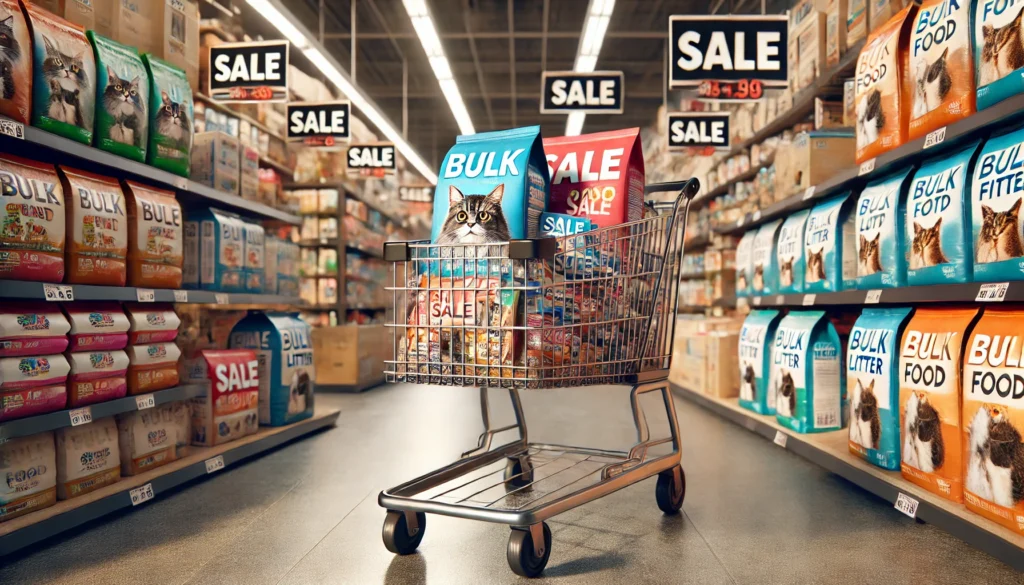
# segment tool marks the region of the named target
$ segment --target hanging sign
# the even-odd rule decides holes
[[[425,186],[399,186],[399,201],[418,203],[433,203],[434,187],[427,185]]]
[[[788,40],[788,15],[704,16],[674,15],[669,19],[669,87],[699,87],[704,81],[748,81],[757,80],[766,88],[786,88],[788,80],[787,46]]]
[[[223,103],[270,102],[287,102],[288,93],[289,41],[284,41],[227,43],[210,47],[209,87],[211,100]]]
[[[376,143],[372,144],[353,144],[348,147],[346,157],[349,176],[376,177],[382,177],[388,174],[393,174],[396,169],[396,155],[394,143]]]
[[[730,146],[729,141],[730,131],[729,126],[730,114],[726,112],[692,112],[688,113],[668,113],[668,144],[669,150],[677,150],[693,148],[711,148],[717,150],[728,150]]]
[[[551,72],[546,71],[542,73],[540,114],[552,114],[578,112],[594,114],[623,114],[624,80],[624,72],[603,72],[579,73],[571,71]]]
[[[350,136],[349,122],[351,110],[349,101],[319,103],[293,102],[287,104],[287,142],[300,142],[308,146],[327,148],[340,148],[339,142],[346,142]]]

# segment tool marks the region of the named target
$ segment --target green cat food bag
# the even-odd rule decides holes
[[[33,77],[32,125],[52,133],[90,145],[93,138],[96,67],[92,49],[83,29],[27,2],[26,7],[33,34]]]
[[[193,134],[192,120],[193,116],[192,90],[183,71],[149,54],[143,54],[142,59],[149,73],[149,114],[150,118],[147,163],[153,166],[186,177],[190,175],[190,156]]]
[[[136,50],[99,35],[89,30],[86,35],[92,41],[95,55],[97,75],[96,92],[95,147],[141,162],[145,162],[149,127],[149,79],[144,65]]]

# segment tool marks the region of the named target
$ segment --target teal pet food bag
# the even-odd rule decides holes
[[[771,364],[770,358],[776,331],[782,313],[776,310],[753,310],[744,321],[740,334],[739,343],[740,391],[739,405],[762,415],[774,415],[774,395],[769,401],[769,375]]]
[[[779,284],[777,292],[781,294],[798,293],[804,292],[806,271],[804,252],[805,248],[804,243],[806,221],[810,213],[808,209],[791,214],[783,223],[779,231],[776,248],[776,262],[779,269],[778,276]]]
[[[816,205],[810,212],[805,223],[804,246],[804,258],[805,268],[804,291],[808,293],[834,292],[855,287],[856,270],[855,221],[856,215],[853,211],[857,198],[850,193],[845,193]]]
[[[778,269],[777,258],[774,252],[777,233],[784,220],[779,219],[761,226],[757,231],[751,251],[751,295],[764,295],[776,293],[778,287]]]
[[[752,260],[752,250],[757,230],[752,230],[744,233],[737,246],[735,260],[735,287],[737,296],[747,296],[751,294]]]
[[[96,60],[97,79],[96,92],[95,147],[140,162],[145,162],[148,141],[149,115],[149,78],[145,67],[136,49],[121,44],[88,30],[87,35],[92,42]]]
[[[1024,195],[1024,181],[1020,180],[1021,168],[1024,164],[1024,155],[1021,151],[1024,144],[1024,127],[1000,136],[990,138],[985,144],[975,166],[971,188],[970,218],[971,222],[974,263],[974,280],[981,282],[1016,280],[1024,279],[1024,247],[1021,230],[1021,202]]]
[[[184,71],[149,54],[144,54],[142,58],[150,75],[149,110],[150,120],[147,164],[184,177],[189,177],[193,134],[193,110],[192,91]]]
[[[859,196],[856,209],[856,232],[857,270],[856,289],[892,288],[906,285],[906,256],[903,250],[903,226],[906,214],[900,212],[902,191],[910,172],[908,168],[899,172],[869,183]]]
[[[976,0],[973,5],[973,55],[977,88],[977,110],[982,110],[1024,91],[1024,47],[1022,43],[1022,15],[1024,11],[1024,3],[1020,0]]]
[[[793,311],[781,320],[776,331],[772,349],[769,387],[774,396],[776,417],[779,424],[799,433],[807,433],[837,430],[844,426],[846,414],[846,395],[845,378],[842,374],[842,345],[836,330],[823,311]]]

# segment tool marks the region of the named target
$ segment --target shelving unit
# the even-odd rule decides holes
[[[143,289],[128,286],[124,287],[89,285],[55,285],[38,282],[7,280],[0,279],[0,299],[65,301],[69,299],[56,297],[46,292],[56,287],[62,289],[71,288],[74,301],[139,301],[143,292],[153,292],[155,298],[150,302],[159,302],[231,305],[244,304],[263,305],[298,304],[299,298],[277,295],[240,293],[223,293],[201,290],[161,289]]]
[[[779,425],[774,417],[758,415],[739,406],[736,398],[721,399],[698,393],[674,384],[673,389],[676,394],[715,413],[724,418],[778,444],[783,442],[784,448],[810,461],[891,503],[895,503],[901,493],[919,502],[915,517],[942,529],[1019,570],[1024,571],[1024,536],[970,512],[962,505],[944,499],[904,479],[899,472],[883,470],[848,452],[848,429],[824,433],[798,434]]]
[[[1024,282],[1007,282],[1003,283],[966,283],[943,285],[911,286],[896,288],[864,290],[847,290],[830,293],[811,293],[776,295],[764,295],[747,297],[748,304],[754,307],[813,307],[846,305],[867,306],[875,304],[898,305],[937,303],[1024,302]],[[993,298],[991,291],[1002,285],[1006,287],[1004,295]],[[735,302],[737,299],[722,299],[723,302]]]

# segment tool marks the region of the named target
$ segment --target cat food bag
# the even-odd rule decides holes
[[[846,380],[842,373],[842,344],[836,329],[823,311],[792,311],[782,319],[776,330],[770,358],[769,391],[773,394],[777,421],[782,425],[799,433],[807,433],[837,430],[845,426],[847,413],[846,402]]]
[[[804,252],[805,248],[804,241],[806,221],[809,215],[810,210],[802,210],[794,213],[785,219],[779,231],[776,247],[776,263],[779,269],[778,275],[779,286],[776,292],[780,294],[801,293],[804,289],[806,270]]]
[[[773,415],[775,405],[774,394],[769,401],[769,374],[771,366],[771,353],[775,338],[776,329],[781,318],[781,313],[776,310],[752,310],[745,320],[741,329],[738,343],[740,376],[740,384],[739,405],[762,415]]]
[[[197,396],[191,400],[192,432],[191,445],[210,446],[226,443],[256,432],[259,424],[258,404],[260,385],[258,374],[259,362],[253,350],[203,350],[199,352],[200,358],[195,370],[197,378],[188,382],[201,384],[203,388]]]
[[[190,411],[187,402],[173,402],[143,410],[117,415],[118,439],[122,475],[136,475],[156,468],[171,462],[186,454],[189,437]]]
[[[752,266],[752,252],[757,230],[748,230],[741,238],[736,249],[735,264],[735,270],[736,292],[737,296],[749,296],[751,293],[751,278],[753,273]]]
[[[84,425],[63,428],[56,431],[57,494],[60,501],[83,495],[110,484],[116,483],[121,478],[120,459],[117,424],[112,416]]]
[[[120,304],[115,302],[105,303],[77,302],[65,305],[64,309],[70,323],[68,351],[91,351],[123,349],[128,343],[129,320]]]
[[[1023,366],[1024,338],[1020,332],[1024,313],[1018,308],[986,307],[969,338],[963,361],[962,414],[965,466],[964,500],[968,509],[1024,535],[1024,401],[1024,376],[1021,372]]]
[[[148,164],[184,177],[189,177],[193,131],[193,113],[192,90],[186,77],[184,71],[147,53],[141,57],[149,73],[149,142],[146,155]]]
[[[1019,258],[1024,255],[1024,246],[1021,239],[1021,200],[1024,195],[1024,183],[1019,180],[1019,168],[1024,162],[1024,153],[1020,152],[1024,144],[1024,129],[1019,129],[1006,134],[990,138],[985,144],[975,165],[970,189],[971,199],[969,212],[971,220],[974,264],[974,279],[979,282],[1017,280],[1024,279],[1024,263]]]
[[[3,214],[0,220],[0,278],[60,283],[64,277],[65,220],[64,193],[54,167],[11,155],[2,155],[0,159],[0,201],[3,205]]]
[[[91,351],[68,353],[67,358],[70,364],[70,373],[68,379],[69,406],[77,407],[122,397],[127,394],[127,385],[126,372],[129,365],[129,357],[124,350],[108,350],[104,351]]]
[[[173,305],[165,303],[126,303],[125,307],[129,324],[128,342],[130,345],[158,343],[174,341],[177,335],[181,320],[174,310]]]
[[[551,182],[551,193],[548,211],[589,218],[600,228],[641,220],[643,212],[645,179],[644,163],[638,128],[627,129],[576,136],[568,136],[543,139],[543,146]]]
[[[752,276],[751,281],[751,295],[762,295],[773,294],[777,291],[779,284],[779,272],[777,256],[775,252],[776,235],[784,220],[780,219],[761,226],[757,231],[751,253]]]
[[[69,364],[63,355],[59,354],[27,357],[10,357],[0,358],[0,391],[7,392],[15,390],[45,386],[64,386],[69,370]]]
[[[32,93],[32,44],[28,24],[17,0],[0,0],[0,116],[25,124],[30,124],[30,117]]]
[[[809,293],[832,292],[854,287],[856,276],[856,215],[854,211],[857,198],[848,192],[817,204],[810,212],[805,222],[804,245],[805,270],[804,291]]]
[[[127,347],[129,362],[127,372],[128,394],[133,395],[144,394],[173,387],[179,384],[178,360],[181,354],[178,346],[169,342],[144,345],[132,345]]]
[[[0,485],[0,523],[55,504],[57,496],[56,489],[57,467],[53,432],[45,432],[33,435],[15,438],[0,445],[0,476],[6,479]]]
[[[182,279],[182,212],[173,192],[156,189],[131,181],[124,181],[124,188],[128,212],[129,236],[128,265],[128,286],[164,288],[180,288]]]
[[[266,265],[265,258],[265,229],[257,223],[244,222],[245,245],[244,252],[244,278],[243,289],[250,293],[261,293],[265,291],[264,285]]]
[[[857,147],[856,160],[858,164],[899,146],[907,141],[908,121],[911,109],[909,76],[904,73],[904,56],[910,41],[910,26],[917,7],[911,3],[870,34],[857,60],[855,97],[857,117],[856,130]]]
[[[9,303],[5,306],[0,306],[0,357],[43,355],[63,352],[69,346],[66,335],[70,328],[70,324],[58,307],[51,303]]]
[[[93,45],[96,61],[96,104],[95,145],[99,148],[139,162],[145,162],[148,143],[149,119],[149,76],[136,48],[123,45],[89,30],[87,34]]]
[[[52,412],[64,409],[67,399],[65,387],[60,384],[17,389],[9,391],[0,391],[0,422]]]
[[[191,211],[186,222],[187,232],[198,238],[199,245],[190,244],[186,246],[193,254],[185,259],[186,266],[184,273],[197,280],[183,282],[186,287],[225,292],[244,292],[246,255],[245,250],[245,225],[241,218],[236,215],[216,209],[205,208]]]
[[[912,308],[865,308],[849,334],[846,358],[846,385],[850,392],[850,406],[849,451],[884,469],[897,470],[900,465],[899,398],[899,361],[897,357],[897,346],[903,326],[912,312]]]
[[[537,237],[541,213],[548,210],[549,177],[538,125],[516,129],[460,136],[444,158],[434,197],[434,209],[431,241],[440,244],[479,244]]]
[[[67,283],[118,286],[125,286],[128,244],[128,223],[126,219],[124,194],[118,180],[66,167],[58,167],[67,203],[67,217],[66,233],[71,236],[65,247]]]
[[[276,294],[284,296],[299,297],[299,268],[298,270],[300,248],[297,243],[284,241],[280,244],[278,253],[277,276],[277,287]]]
[[[903,239],[905,216],[901,211],[902,192],[910,172],[909,168],[869,183],[859,196],[856,209],[856,235],[857,270],[856,289],[890,288],[902,286],[906,284],[907,257],[903,250],[904,244]]]
[[[48,131],[85,144],[93,143],[96,81],[96,66],[92,48],[82,28],[36,6],[30,2],[24,2],[33,33],[33,80],[32,125]]]
[[[968,331],[979,313],[977,308],[921,308],[917,309],[902,336],[898,371],[900,415],[902,472],[904,478],[952,501],[963,502],[962,434],[961,415],[961,384],[960,367]]]
[[[1020,71],[1024,66],[1024,30],[1022,26],[1022,15],[1024,3],[1012,0],[977,0],[973,4],[973,53],[977,90],[977,106],[979,110],[987,108],[1011,96],[1024,92],[1024,77]]]
[[[935,129],[951,124],[974,113],[975,109],[974,65],[971,53],[970,24],[970,3],[957,0],[925,0],[914,17],[911,31],[909,69],[906,73],[909,77],[913,99],[907,139],[912,140],[923,136]]]
[[[911,286],[968,282],[972,280],[971,240],[969,224],[970,179],[976,154],[980,143],[976,142],[959,152],[935,158],[923,164],[913,177],[907,194],[904,245],[907,255],[907,284]]]
[[[271,236],[266,236],[264,242],[264,254],[265,258],[264,277],[264,293],[273,295],[277,293],[278,284],[279,258],[282,253],[282,240]]]
[[[310,327],[295,314],[250,311],[248,315],[234,326],[229,337],[229,348],[254,350],[259,363],[257,375],[259,382],[259,423],[272,426],[286,425],[312,416],[314,404],[313,394],[315,377]]]

